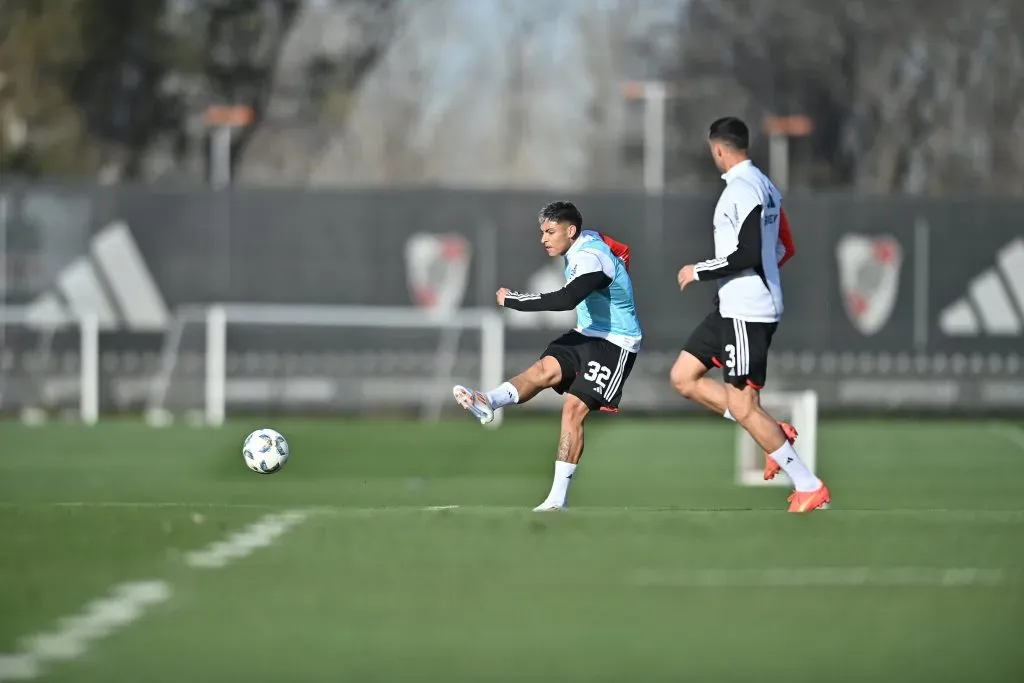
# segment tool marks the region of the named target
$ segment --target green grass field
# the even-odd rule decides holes
[[[785,514],[786,489],[740,488],[733,484],[733,426],[723,421],[598,419],[592,426],[567,514],[533,514],[550,483],[557,421],[514,417],[497,433],[463,420],[431,426],[403,422],[282,420],[269,424],[288,436],[294,456],[282,473],[260,477],[244,468],[239,442],[257,421],[235,422],[219,430],[180,427],[157,431],[129,421],[96,427],[1,425],[0,511],[0,680],[97,682],[232,681],[475,681],[792,681],[1011,682],[1024,678],[1024,424],[986,422],[824,421],[819,434],[819,470],[833,492],[833,509],[803,516]],[[31,637],[71,628],[66,620],[121,583],[161,580],[169,591],[165,598],[70,652]],[[274,512],[303,509],[308,515],[268,544],[219,568],[193,568],[189,556]],[[51,646],[28,673],[17,653],[42,651]]]

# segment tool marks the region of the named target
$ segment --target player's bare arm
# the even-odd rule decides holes
[[[681,291],[687,286],[696,280],[694,269],[694,265],[688,264],[683,267],[679,272],[677,276],[677,280]]]

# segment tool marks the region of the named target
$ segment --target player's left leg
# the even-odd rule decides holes
[[[759,391],[764,386],[767,374],[767,353],[776,324],[752,323],[733,319],[724,334],[727,406],[734,417],[755,441],[789,476],[796,490],[790,501],[790,512],[805,512],[821,507],[829,502],[830,494],[827,488],[802,460],[779,423],[760,406]]]
[[[533,510],[536,512],[561,510],[568,507],[568,491],[584,449],[584,422],[591,409],[583,399],[572,394],[566,394],[561,417],[561,430],[556,457],[554,474],[551,488],[544,501]]]
[[[550,492],[543,503],[536,507],[535,511],[561,510],[566,508],[569,486],[575,474],[584,446],[584,420],[594,410],[617,412],[625,381],[629,376],[637,354],[621,348],[604,339],[588,338],[578,346],[579,363],[582,371],[574,378],[567,391],[562,413],[560,438],[556,458],[554,476]]]
[[[711,366],[708,365],[690,351],[683,349],[670,370],[669,379],[672,386],[680,395],[697,403],[720,415],[725,415],[728,411],[724,385],[707,376]]]

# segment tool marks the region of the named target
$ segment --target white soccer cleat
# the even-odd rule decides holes
[[[456,385],[453,389],[453,395],[457,403],[479,420],[480,424],[486,424],[491,422],[494,418],[494,411],[485,395],[479,392],[475,392],[461,385]]]
[[[546,501],[533,509],[534,512],[549,512],[564,511],[568,509],[568,505],[555,503],[555,502]]]

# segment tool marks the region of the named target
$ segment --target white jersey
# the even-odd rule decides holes
[[[750,161],[746,160],[736,165],[723,175],[726,185],[716,205],[713,222],[714,226],[715,258],[696,265],[695,270],[698,280],[718,279],[719,310],[722,317],[750,322],[779,322],[783,312],[783,299],[778,263],[785,249],[779,238],[781,195],[769,178]],[[756,251],[752,259],[741,259],[742,270],[736,269],[737,255],[745,249]]]

